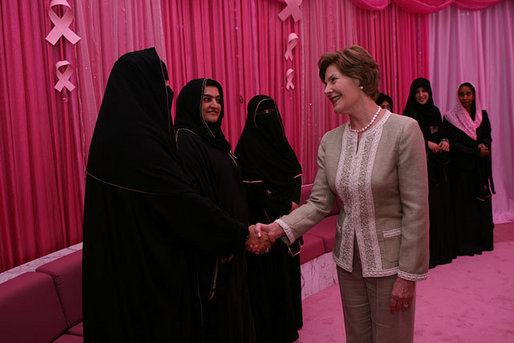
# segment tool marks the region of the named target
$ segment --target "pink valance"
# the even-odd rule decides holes
[[[460,9],[469,10],[478,10],[487,8],[495,5],[504,0],[350,0],[354,5],[363,9],[372,10],[383,10],[392,3],[394,3],[401,8],[406,11],[423,14],[427,14],[439,11],[450,5],[454,6]]]

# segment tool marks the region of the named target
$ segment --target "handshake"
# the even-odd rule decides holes
[[[256,225],[252,225],[248,228],[249,232],[249,237],[245,243],[246,250],[255,254],[263,254],[269,252],[270,247],[274,243],[276,239],[283,235],[283,231],[280,228],[278,224],[274,223],[266,225],[259,223]],[[274,228],[275,230],[271,229]]]

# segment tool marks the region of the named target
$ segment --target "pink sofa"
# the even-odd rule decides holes
[[[340,202],[337,200],[331,213],[303,236],[304,243],[300,255],[300,260],[302,264],[333,250],[336,230],[337,216],[340,210]],[[309,199],[313,184],[303,185],[301,191],[300,205],[305,203]]]
[[[82,251],[78,251],[41,266],[34,272],[28,272],[0,284],[0,343],[12,343],[83,342],[82,325],[82,303],[81,299],[82,279],[81,273]]]

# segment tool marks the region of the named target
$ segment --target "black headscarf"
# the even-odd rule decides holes
[[[231,148],[222,131],[221,126],[224,113],[223,93],[221,85],[215,80],[205,78],[203,79],[196,79],[189,82],[182,88],[177,99],[177,107],[175,121],[176,129],[186,128],[194,132],[215,147],[225,152],[229,152]],[[221,99],[221,110],[220,115],[216,123],[206,122],[202,115],[202,97],[207,86],[214,86],[218,88]]]
[[[187,190],[186,179],[177,158],[173,124],[171,119],[170,110],[173,93],[170,88],[165,86],[165,81],[168,77],[164,66],[154,47],[144,50],[128,53],[118,59],[114,65],[110,75],[96,125],[90,148],[87,169],[89,175],[105,183],[130,190],[148,193],[174,193],[181,190]]]
[[[390,105],[390,111],[393,112],[393,103],[392,98],[388,95],[383,93],[379,93],[379,95],[377,99],[375,101],[377,105],[381,106],[381,104],[385,101],[387,101]]]
[[[294,152],[286,138],[280,114],[274,100],[270,97],[265,95],[258,95],[251,99],[248,105],[248,114],[244,129],[235,150],[235,154],[243,172],[243,178],[248,181],[262,180],[266,183],[273,185],[283,185],[289,183],[295,177],[302,173],[301,166]],[[271,113],[264,113],[265,110],[271,110]]]
[[[408,116],[417,120],[426,140],[429,134],[430,136],[430,127],[438,127],[443,123],[439,109],[434,105],[432,89],[429,80],[422,78],[417,78],[412,82],[408,99],[406,106],[402,114]],[[418,88],[422,88],[429,93],[429,98],[425,104],[420,104],[415,97]]]

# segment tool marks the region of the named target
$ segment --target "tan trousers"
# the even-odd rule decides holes
[[[415,298],[408,311],[391,313],[390,304],[393,285],[396,279],[396,275],[387,277],[367,278],[362,277],[362,269],[357,249],[355,250],[353,265],[353,272],[350,273],[337,266],[338,277],[342,302],[347,343],[409,343],[413,342],[415,310]]]

